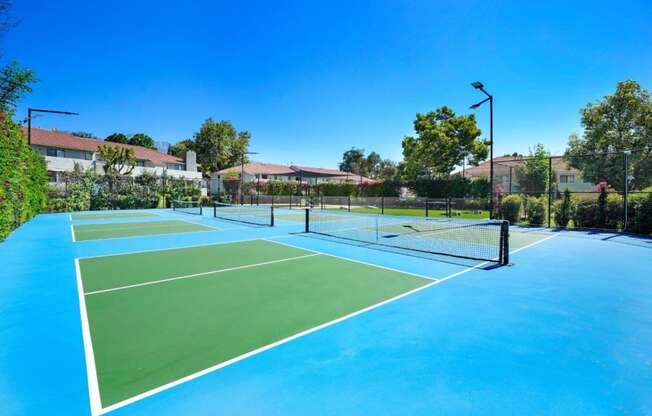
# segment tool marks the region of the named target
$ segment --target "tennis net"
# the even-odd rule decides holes
[[[448,219],[442,219],[343,213],[306,209],[305,232],[319,234],[337,238],[376,245],[432,254],[451,256],[466,259],[495,262],[503,265],[509,263],[509,229],[508,222],[500,220],[496,221],[490,220],[480,222],[470,221],[455,221]]]
[[[184,213],[198,215],[202,215],[203,211],[200,201],[191,201],[173,200],[172,203],[173,210]]]
[[[268,226],[274,226],[274,207],[265,205],[257,206],[252,206],[221,203],[214,203],[213,209],[215,218],[237,222],[253,225]]]

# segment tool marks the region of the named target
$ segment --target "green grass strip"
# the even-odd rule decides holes
[[[125,223],[87,224],[76,224],[73,226],[76,241],[94,240],[101,239],[167,234],[187,232],[206,231],[215,231],[214,228],[179,220],[171,220],[169,221],[131,222]]]
[[[86,295],[86,300],[102,403],[105,407],[323,324],[430,283],[428,279],[323,255],[317,255],[259,266],[115,291]],[[267,242],[256,241],[227,245],[218,245],[188,249],[113,257],[80,260],[84,286],[105,287],[104,283],[121,284],[126,282],[116,276],[124,274],[134,281],[167,277],[175,273],[168,269],[175,262],[157,263],[168,256],[187,267],[176,271],[186,274],[245,263],[252,264],[264,259],[285,259],[313,253]]]

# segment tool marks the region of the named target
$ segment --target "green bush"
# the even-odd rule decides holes
[[[629,230],[633,232],[648,235],[652,234],[652,193],[646,195],[633,197],[630,202],[629,223]]]
[[[554,206],[554,215],[557,226],[562,227],[566,227],[570,221],[573,215],[574,209],[574,205],[571,196],[570,192],[567,188],[564,192],[563,197],[561,201],[557,201]]]
[[[622,196],[615,194],[610,194],[603,192],[596,198],[588,198],[584,197],[576,200],[574,204],[575,208],[572,218],[575,227],[588,228],[611,229],[617,230],[622,228],[624,211],[623,210],[623,203]]]
[[[521,197],[517,195],[509,195],[502,198],[500,207],[502,215],[502,218],[508,221],[513,224],[518,222],[521,208]]]
[[[30,149],[19,126],[9,119],[5,115],[0,113],[0,240],[4,239],[12,230],[33,217],[41,211],[45,205],[47,186],[47,172],[43,158]]]
[[[545,208],[544,197],[538,198],[533,196],[527,197],[527,206],[526,210],[527,217],[529,224],[536,225],[540,225],[544,223],[546,211]]]

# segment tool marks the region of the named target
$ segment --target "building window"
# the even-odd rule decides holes
[[[145,160],[137,160],[136,162],[136,166],[141,167],[145,167]]]
[[[268,179],[268,175],[267,174],[263,174],[262,177],[262,179]]]
[[[564,175],[560,175],[560,183],[575,183],[575,175],[573,174],[568,174]]]
[[[92,160],[93,154],[90,152],[84,152],[84,159],[87,160]]]

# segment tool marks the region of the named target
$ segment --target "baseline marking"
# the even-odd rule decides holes
[[[140,283],[112,288],[93,291],[89,292],[84,292],[86,296],[117,291],[122,290],[139,287],[165,283],[178,280],[181,280],[226,272],[257,267],[267,265],[301,259],[321,255],[317,253],[312,253],[310,254],[287,258],[274,260],[252,264],[221,269],[174,277]]]

